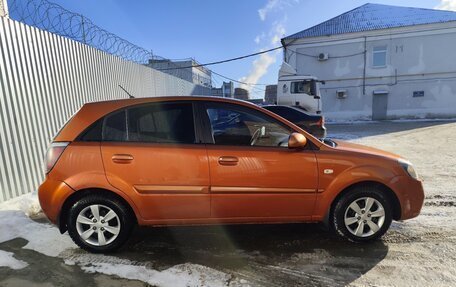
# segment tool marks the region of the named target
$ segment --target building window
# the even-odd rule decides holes
[[[373,67],[385,67],[386,65],[387,50],[387,46],[376,46],[374,47],[373,48]]]

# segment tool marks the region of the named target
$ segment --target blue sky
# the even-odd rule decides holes
[[[161,56],[173,59],[192,57],[201,63],[210,62],[252,53],[280,45],[280,38],[300,31],[366,3],[360,0],[225,0],[140,0],[132,1],[108,0],[104,1],[82,0],[75,1],[61,0],[49,0],[60,4],[68,10],[80,13],[91,19],[95,24]],[[255,83],[274,84],[277,80],[277,74],[282,58],[281,52],[272,52],[265,55],[225,64],[210,66],[214,71],[235,79]],[[443,8],[456,8],[456,0],[377,0],[372,3],[414,7],[433,8],[439,5]],[[264,93],[261,88],[252,90],[252,97],[262,97]],[[223,79],[214,75],[214,84],[219,85]]]

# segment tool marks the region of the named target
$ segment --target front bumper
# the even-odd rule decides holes
[[[397,176],[392,179],[390,183],[394,190],[400,202],[401,208],[401,213],[400,220],[403,220],[413,218],[419,215],[424,202],[424,196],[425,198],[422,182],[414,179],[409,176]]]
[[[58,224],[59,215],[60,215],[61,208],[64,202],[68,197],[68,196],[74,192],[67,184],[61,181],[57,181],[46,178],[44,182],[40,186],[38,190],[38,196],[41,207],[43,211],[50,221],[55,224]]]

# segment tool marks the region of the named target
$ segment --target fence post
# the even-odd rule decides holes
[[[8,8],[7,0],[0,0],[0,16],[5,17],[9,17]]]
[[[84,44],[88,44],[86,42],[86,35],[84,23],[84,16],[81,15],[81,19],[82,33],[82,41]]]

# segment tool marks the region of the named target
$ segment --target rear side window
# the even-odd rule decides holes
[[[165,143],[175,143],[190,144],[195,143],[195,130],[193,116],[193,109],[191,103],[157,103],[128,109],[128,140],[142,142]]]
[[[102,118],[90,126],[79,138],[82,141],[101,141],[102,139],[102,134],[103,118]]]
[[[102,132],[102,137],[103,141],[127,141],[126,122],[126,111],[122,111],[107,116],[104,121]]]
[[[107,141],[126,142],[124,141],[137,142],[170,143],[192,144],[196,142],[195,130],[193,112],[193,107],[191,103],[155,103],[131,108],[110,114],[99,120],[90,126],[79,138],[82,141]]]

